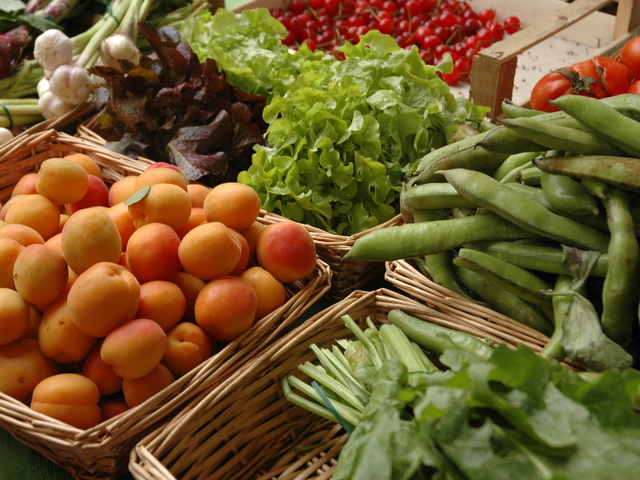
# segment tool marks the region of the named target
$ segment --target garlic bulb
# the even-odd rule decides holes
[[[57,118],[69,112],[72,108],[71,104],[61,99],[50,91],[46,91],[38,100],[38,107],[45,119]]]
[[[38,81],[36,89],[37,89],[38,98],[39,97],[40,97],[46,92],[50,90],[49,84],[49,80],[45,78],[43,78]]]
[[[0,127],[0,145],[1,145],[9,141],[14,137],[11,131],[8,129],[4,127]]]
[[[112,68],[121,70],[117,60],[127,60],[134,64],[138,64],[140,60],[141,55],[139,50],[133,41],[129,36],[120,33],[108,37],[102,42],[100,50],[100,58],[104,64]]]
[[[86,102],[90,95],[90,91],[87,86],[92,82],[89,74],[84,68],[73,65],[60,65],[53,73],[49,81],[49,85],[50,91],[64,101],[74,105],[78,105]]]
[[[69,37],[59,30],[55,29],[51,29],[44,32],[37,37],[34,43],[34,50],[33,54],[36,61],[47,70],[51,71],[55,70],[58,66],[70,63],[73,55],[73,45]]]

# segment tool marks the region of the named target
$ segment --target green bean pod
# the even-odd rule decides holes
[[[570,177],[545,172],[541,172],[540,178],[542,190],[549,202],[559,209],[572,215],[580,216],[585,215],[597,216],[599,212],[597,200],[587,190],[582,184]]]
[[[475,205],[456,191],[454,187],[447,183],[427,183],[407,188],[403,193],[403,202],[409,207],[421,209],[452,208],[475,208]]]
[[[536,245],[530,245],[518,242],[485,242],[465,245],[465,248],[476,250],[495,257],[527,270],[533,270],[548,273],[561,275],[566,274],[563,268],[562,264],[564,257],[564,252],[560,247],[556,247]],[[599,257],[591,272],[591,276],[605,277],[608,269],[608,255],[603,252]]]
[[[552,295],[554,330],[549,340],[540,353],[540,357],[562,361],[566,356],[563,348],[561,342],[564,331],[564,322],[573,298],[569,295],[561,295],[564,293],[571,293],[573,278],[568,275],[559,275],[556,280],[553,291],[556,295]]]
[[[604,282],[602,295],[603,309],[601,320],[603,332],[611,339],[620,345],[626,347],[630,339],[633,326],[638,320],[637,315],[638,275],[639,246],[628,204],[628,195],[626,191],[618,188],[609,189],[608,195],[602,200],[607,212],[611,237],[608,252],[609,262],[607,274]]]
[[[508,292],[482,276],[472,271],[458,266],[454,266],[454,272],[459,282],[486,302],[490,308],[512,319],[546,335],[551,335],[553,331],[553,325],[545,314],[536,306],[527,302]]]
[[[485,207],[522,228],[536,234],[550,238],[564,244],[590,250],[604,252],[608,250],[609,236],[605,233],[577,222],[571,219],[553,213],[540,204],[519,193],[510,187],[495,180],[489,176],[478,172],[462,169],[456,169],[443,172],[445,177],[456,189],[460,193],[481,207]]]
[[[527,117],[527,118],[532,117],[538,116],[544,114],[545,112],[533,109],[520,106],[514,103],[509,99],[505,99],[501,104],[501,108],[506,117],[510,118]]]
[[[636,192],[640,192],[640,162],[638,158],[611,156],[588,156],[553,157],[539,157],[531,161],[540,169],[547,172],[561,175],[598,180],[619,187]]]
[[[495,214],[489,213],[485,215],[474,215],[466,217],[437,221],[399,225],[375,230],[358,238],[352,247],[343,258],[350,258],[371,261],[388,261],[428,255],[443,252],[473,242],[491,240],[510,240],[534,237],[534,234]]]
[[[614,145],[627,154],[634,157],[640,157],[640,122],[626,116],[607,104],[595,98],[578,95],[565,95],[549,102],[553,105],[572,116],[596,135]]]
[[[546,150],[546,147],[517,133],[502,125],[488,132],[488,134],[477,142],[476,147],[480,147],[490,152],[507,155],[525,152],[541,152]],[[539,123],[543,123],[536,120],[531,120]]]
[[[520,170],[517,176],[517,178],[521,183],[525,185],[538,187],[541,186],[541,170],[534,165],[530,167]]]
[[[520,153],[511,155],[504,160],[502,164],[498,167],[494,173],[493,178],[500,181],[512,171],[516,168],[524,165],[531,162],[535,158],[540,155],[538,152],[524,152]]]
[[[467,248],[463,248],[458,251],[458,256],[453,259],[453,264],[476,272],[511,293],[529,302],[546,307],[551,307],[551,298],[539,292],[551,289],[551,285],[541,279],[534,273],[493,256],[480,251]]]
[[[481,357],[487,360],[493,353],[493,349],[481,340],[467,333],[451,329],[429,322],[422,320],[407,314],[397,308],[389,311],[387,318],[390,323],[400,328],[407,337],[421,347],[431,353],[437,355],[441,355],[446,349],[453,349],[465,351]]]
[[[502,124],[517,134],[548,149],[569,151],[580,155],[622,155],[622,150],[610,142],[590,132],[569,127],[539,121],[534,118],[503,119]],[[489,137],[485,137],[481,142],[486,142]]]
[[[429,222],[439,220],[445,220],[446,216],[443,209],[423,209],[413,208],[412,213],[413,223]]]
[[[453,273],[453,265],[451,256],[451,252],[441,252],[441,253],[430,255],[426,255],[424,259],[426,266],[433,281],[440,285],[461,296],[473,301],[473,299],[465,292],[463,290],[457,282]]]
[[[433,150],[421,158],[415,170],[414,175],[417,176],[432,163],[440,158],[474,146],[475,146],[478,141],[488,134],[489,130],[483,133],[479,133],[475,136],[462,139],[460,141],[454,142]]]
[[[441,174],[436,172],[457,168],[464,168],[474,170],[491,170],[499,167],[509,155],[491,152],[481,147],[471,146],[448,155],[442,156],[434,161],[415,177],[412,180],[414,184],[421,184],[433,182],[445,182]]]

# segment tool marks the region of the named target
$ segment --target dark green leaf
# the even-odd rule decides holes
[[[43,32],[52,29],[56,29],[61,30],[61,27],[55,23],[39,15],[33,14],[28,14],[26,13],[19,16],[19,20],[29,25],[39,32]]]

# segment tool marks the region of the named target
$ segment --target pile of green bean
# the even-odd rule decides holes
[[[400,196],[405,225],[376,230],[358,239],[346,257],[372,261],[386,261],[411,258],[433,280],[459,294],[484,304],[551,337],[541,354],[547,358],[581,360],[594,370],[631,367],[637,354],[639,318],[640,152],[640,95],[628,94],[598,100],[582,96],[564,96],[552,101],[561,111],[548,114],[503,102],[506,118],[481,133],[460,136],[458,141],[426,154]]]

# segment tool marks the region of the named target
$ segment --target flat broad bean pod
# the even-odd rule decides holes
[[[375,230],[358,238],[344,257],[369,261],[388,261],[428,255],[447,251],[468,243],[491,240],[512,240],[533,237],[537,235],[518,226],[512,222],[492,213],[482,215],[474,215],[466,217],[435,221],[400,225]]]
[[[523,118],[506,119],[501,122],[503,126],[524,138],[543,146],[543,150],[549,149],[569,151],[581,155],[622,155],[623,151],[612,143],[591,132],[565,126],[539,121],[535,118]],[[490,137],[486,137],[481,143],[488,141]]]
[[[453,261],[454,265],[473,270],[513,294],[531,303],[546,307],[551,307],[551,298],[539,292],[549,290],[553,287],[528,270],[477,250],[463,248],[458,251],[458,255]]]
[[[528,270],[533,270],[553,274],[561,275],[566,273],[563,267],[564,253],[560,246],[555,247],[538,245],[533,245],[517,242],[485,242],[465,245],[465,248],[477,250],[486,254],[491,255],[504,261]],[[608,255],[604,252],[598,258],[591,272],[591,276],[605,277],[608,269]]]
[[[478,172],[462,169],[444,171],[445,177],[456,189],[460,193],[476,204],[494,212],[525,230],[557,241],[564,244],[584,249],[603,252],[607,251],[609,240],[609,235],[565,217],[552,213],[541,205],[489,176]]]
[[[631,191],[640,192],[640,159],[629,157],[611,156],[585,155],[583,156],[541,157],[535,158],[532,162],[540,169],[546,172],[560,175],[597,180]]]
[[[568,176],[559,175],[546,172],[541,172],[540,177],[541,187],[546,197],[552,205],[559,209],[572,215],[581,216],[585,215],[596,216],[599,212],[597,200],[581,183]]]
[[[502,125],[490,131],[484,138],[479,140],[475,146],[483,148],[490,152],[507,155],[525,152],[540,152],[546,150],[545,146],[538,143],[519,134],[511,129]],[[545,123],[535,120],[531,119],[532,122],[541,123]]]
[[[626,116],[604,102],[594,98],[577,95],[565,95],[549,102],[580,122],[594,134],[614,145],[627,154],[634,157],[640,157],[640,122]]]
[[[545,314],[535,305],[531,304],[512,294],[475,272],[471,270],[454,265],[454,273],[459,282],[475,294],[484,300],[490,308],[505,315],[546,335],[551,335],[553,332],[553,325]]]
[[[409,187],[402,192],[403,199],[403,203],[409,207],[421,209],[452,208],[456,207],[461,208],[472,208],[476,207],[473,203],[458,193],[453,186],[447,183],[428,183]]]

